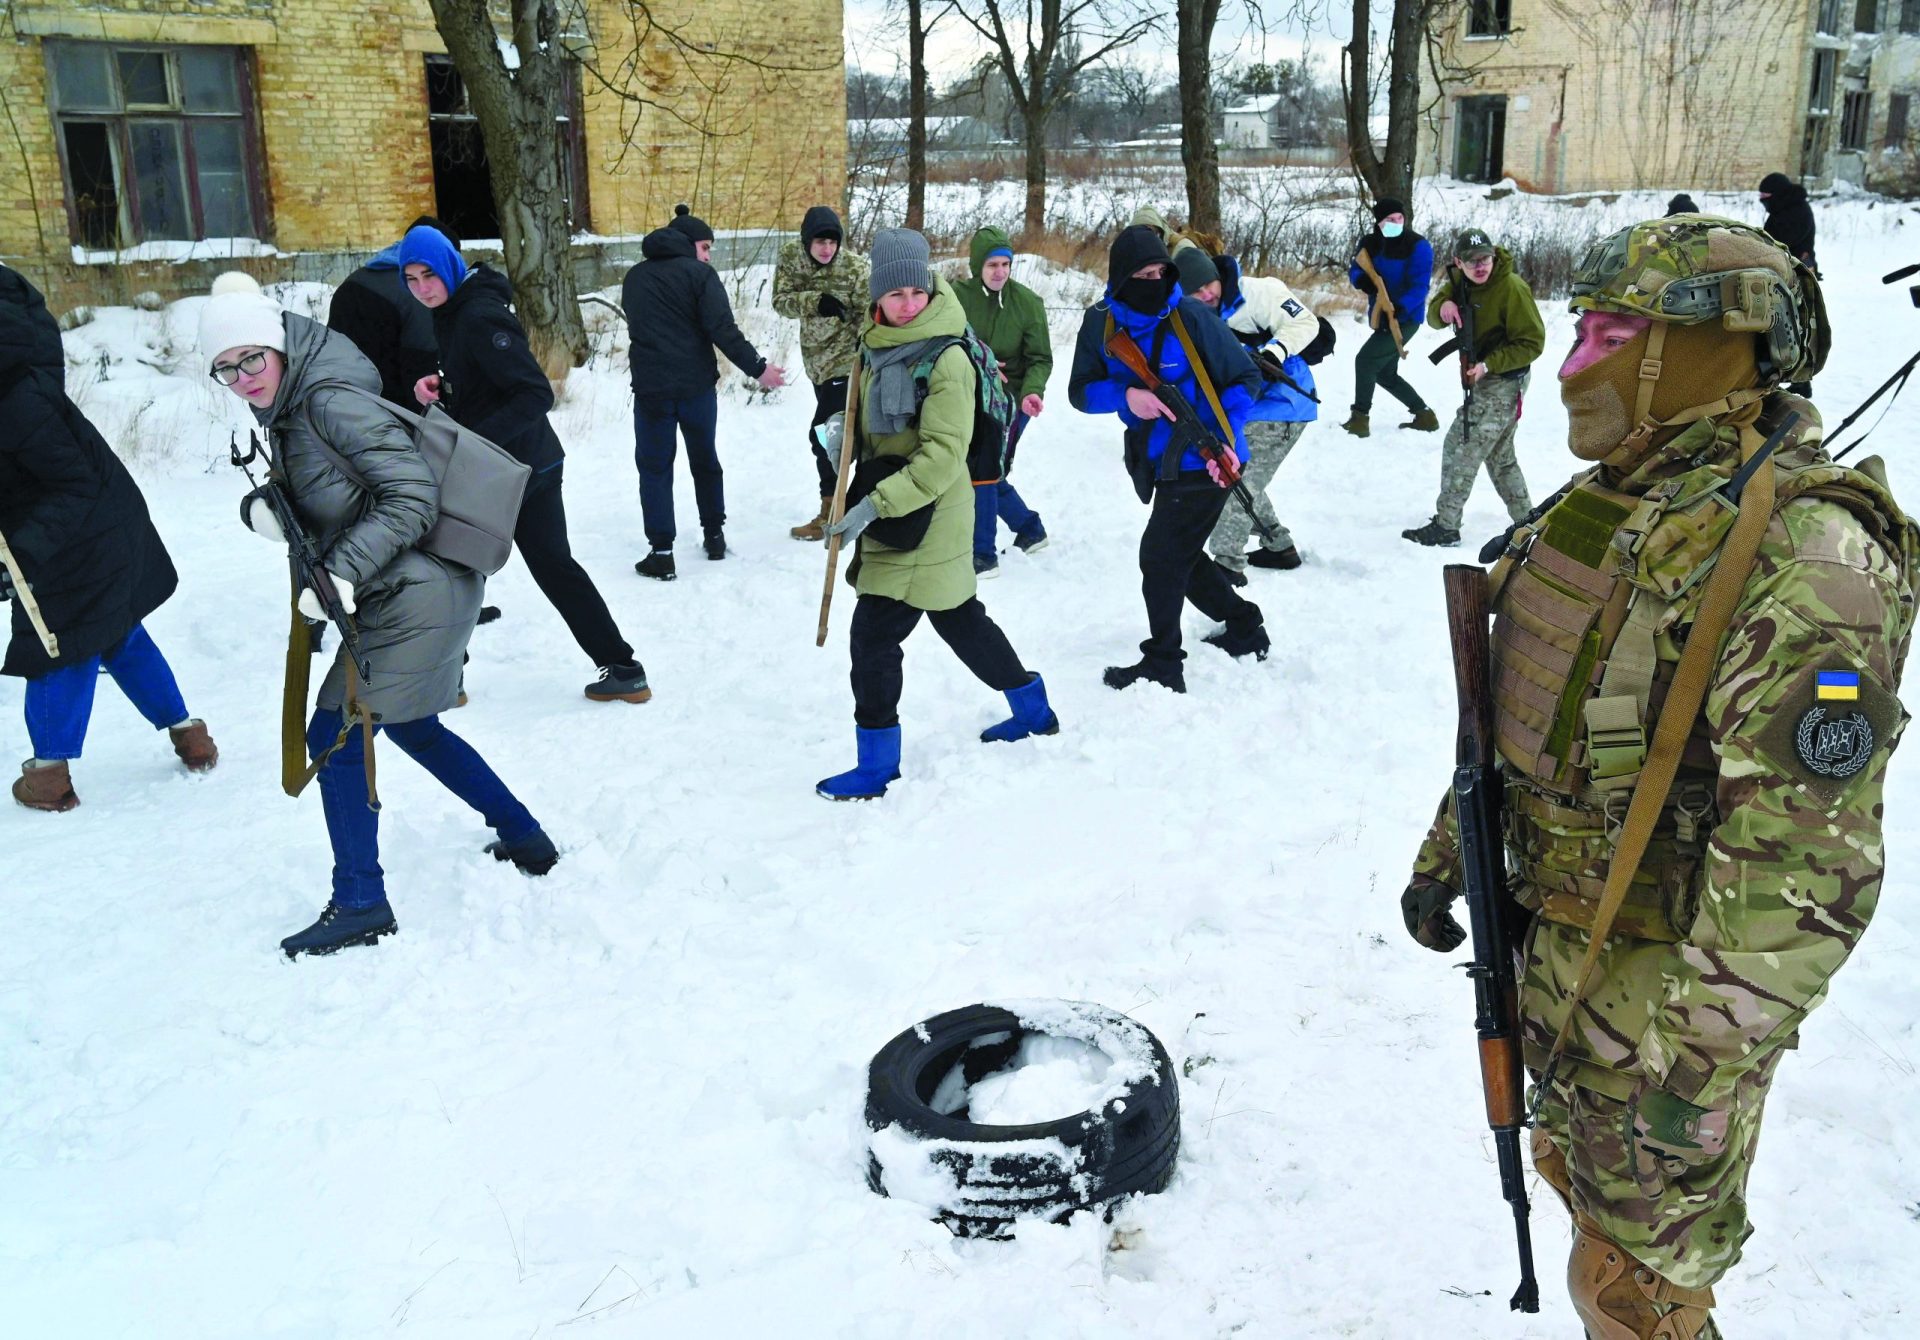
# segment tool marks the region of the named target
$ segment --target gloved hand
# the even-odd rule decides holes
[[[845,416],[844,411],[835,413],[826,420],[812,428],[811,435],[814,442],[826,453],[830,460],[837,463],[843,442]]]
[[[1448,909],[1456,894],[1454,890],[1425,875],[1415,875],[1401,897],[1403,917],[1409,933],[1419,943],[1438,952],[1451,952],[1464,942],[1467,934]]]
[[[1630,1098],[1625,1116],[1626,1137],[1636,1179],[1644,1186],[1658,1192],[1670,1178],[1720,1157],[1727,1148],[1731,1114],[1729,1110],[1704,1108],[1653,1085],[1645,1084]]]
[[[243,524],[263,538],[279,544],[285,544],[286,537],[272,508],[263,497],[264,489],[256,489],[240,499],[240,513]]]
[[[843,302],[835,295],[830,293],[821,293],[817,299],[816,308],[817,314],[822,317],[839,318],[846,316],[847,309]]]
[[[879,517],[871,497],[866,497],[850,509],[843,518],[826,527],[826,534],[840,536],[845,543],[853,543],[865,528]]]
[[[300,612],[309,619],[318,622],[323,621],[328,617],[319,597],[312,589],[303,589],[299,594],[297,605]],[[338,595],[342,609],[349,615],[356,610],[353,584],[343,579],[323,572],[321,579],[330,581]]]

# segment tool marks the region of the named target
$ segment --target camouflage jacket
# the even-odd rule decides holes
[[[848,376],[852,369],[861,326],[870,305],[869,290],[870,263],[866,257],[842,247],[829,265],[819,265],[798,239],[786,243],[780,251],[773,280],[773,307],[779,315],[799,321],[802,356],[807,377],[817,384]],[[821,294],[834,294],[847,310],[843,317],[818,316],[817,303]]]
[[[1776,454],[1781,494],[1714,671],[1674,792],[1694,778],[1712,798],[1699,835],[1698,860],[1684,863],[1675,938],[1647,938],[1616,928],[1600,957],[1562,1071],[1583,1086],[1622,1100],[1648,1081],[1703,1107],[1720,1106],[1740,1077],[1795,1039],[1801,1021],[1819,1002],[1873,915],[1882,879],[1881,805],[1886,768],[1908,717],[1895,696],[1912,628],[1920,549],[1913,526],[1874,479],[1829,463],[1812,433]],[[1540,1068],[1566,1016],[1589,932],[1539,914],[1525,941],[1519,997],[1528,1065]],[[1732,473],[1730,431],[1702,420],[1616,488],[1646,492],[1659,485],[1682,497]],[[1688,578],[1670,595],[1655,648],[1660,662],[1677,662],[1705,583]],[[1444,800],[1413,871],[1458,890],[1455,829]],[[1605,879],[1608,838],[1587,830],[1588,876]],[[1508,811],[1531,799],[1509,766]],[[1537,908],[1547,899],[1516,878],[1516,897]],[[1519,861],[1509,815],[1509,865]],[[1814,423],[1810,405],[1792,402]]]

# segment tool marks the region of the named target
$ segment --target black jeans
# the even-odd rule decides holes
[[[1418,391],[1400,375],[1401,359],[1393,342],[1392,334],[1383,320],[1382,326],[1362,345],[1355,358],[1355,388],[1353,409],[1362,414],[1370,412],[1375,383],[1414,413],[1428,407]],[[1403,335],[1410,341],[1418,329],[1402,322]]]
[[[633,649],[623,638],[591,578],[571,555],[562,494],[563,462],[531,475],[516,524],[515,543],[537,586],[559,612],[579,645],[597,667],[625,663],[633,659]]]
[[[639,473],[644,529],[652,549],[671,549],[676,533],[673,494],[673,471],[677,448],[676,430],[685,440],[700,524],[705,532],[719,531],[725,523],[724,478],[716,447],[717,395],[713,390],[701,395],[677,399],[636,400],[634,411],[636,438],[636,462]]]
[[[1028,684],[1030,677],[1002,630],[991,620],[977,596],[950,610],[924,611],[900,600],[864,594],[857,601],[850,628],[851,683],[854,695],[856,724],[863,729],[882,729],[898,725],[897,709],[903,686],[902,645],[925,612],[933,627],[969,670],[989,687],[1002,692]]]
[[[845,411],[849,378],[843,377],[822,383],[814,383],[816,409],[809,426],[809,441],[819,477],[820,495],[823,499],[829,499],[836,493],[838,464],[813,438],[811,429],[827,421],[833,414]]]
[[[1204,474],[1185,473],[1177,480],[1156,483],[1149,520],[1139,542],[1139,561],[1150,635],[1140,646],[1146,661],[1177,665],[1185,657],[1181,647],[1182,602],[1190,600],[1207,617],[1225,622],[1233,634],[1249,634],[1262,624],[1260,607],[1238,595],[1206,553],[1206,543],[1232,495]]]

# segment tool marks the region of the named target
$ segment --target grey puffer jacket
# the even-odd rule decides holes
[[[378,395],[380,374],[350,340],[298,314],[286,314],[287,368],[273,405],[253,412],[270,434],[275,457],[287,479],[295,509],[309,530],[329,572],[353,584],[358,633],[372,672],[362,697],[379,721],[400,724],[452,709],[459,690],[463,658],[485,592],[483,576],[413,548],[438,516],[438,486],[406,430],[376,402],[346,389],[316,385],[341,380]],[[344,699],[345,665],[337,657],[318,694],[318,706],[339,709]],[[366,489],[335,467],[315,439],[317,434],[369,484]]]

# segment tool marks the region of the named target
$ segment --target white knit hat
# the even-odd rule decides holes
[[[209,368],[220,353],[238,347],[261,347],[285,353],[286,343],[283,308],[263,294],[258,283],[244,272],[230,271],[219,275],[212,284],[210,299],[202,309],[198,330],[199,349]]]

